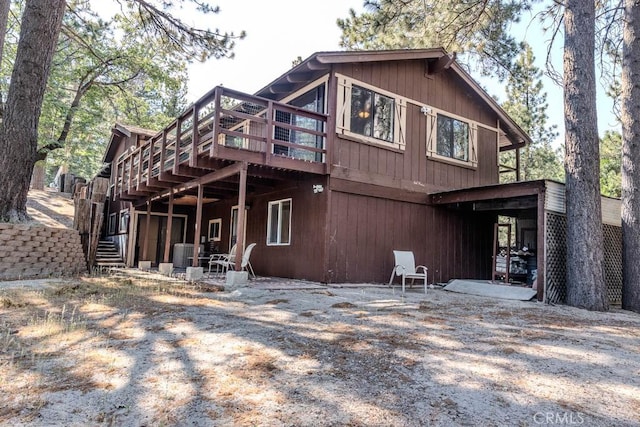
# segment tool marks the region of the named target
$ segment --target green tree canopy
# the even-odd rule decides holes
[[[192,0],[174,2],[124,1],[120,11],[107,20],[91,10],[91,3],[85,0],[69,0],[52,65],[44,100],[38,131],[38,160],[47,159],[49,179],[59,165],[68,165],[70,172],[89,178],[101,167],[101,160],[113,123],[117,121],[151,129],[161,129],[186,106],[187,64],[192,61],[233,55],[234,40],[245,36],[190,28],[171,13],[180,7],[186,7]],[[18,2],[14,5],[7,46],[8,60],[4,62],[3,76],[10,75],[18,39],[19,21],[25,2]],[[199,12],[207,14],[217,13],[218,9],[196,1]],[[0,86],[4,92],[11,82],[4,78]]]
[[[533,1],[497,0],[466,1],[414,0],[366,0],[365,11],[359,14],[352,9],[348,18],[338,20],[337,24],[342,31],[341,45],[348,49],[357,50],[442,47],[450,51],[455,51],[466,56],[467,66],[474,64],[484,73],[492,73],[504,77],[518,51],[518,44],[509,31],[511,23],[516,22],[525,10],[529,10]]]
[[[232,56],[235,40],[245,36],[192,27],[180,18],[180,10],[192,10],[204,15],[215,14],[220,10],[201,0],[111,0],[120,5],[119,11],[107,20],[92,12],[90,0],[19,0],[13,2],[0,72],[0,95],[8,100],[2,111],[2,126],[0,138],[0,184],[6,191],[0,195],[0,220],[26,220],[26,200],[31,172],[36,161],[46,159],[50,153],[60,150],[59,161],[81,160],[80,172],[90,176],[96,171],[113,119],[153,128],[160,128],[184,106],[185,65],[191,61]]]
[[[551,126],[548,123],[548,116],[546,112],[548,105],[541,78],[543,73],[534,65],[535,59],[531,47],[524,43],[522,51],[518,57],[508,78],[506,87],[507,99],[502,105],[505,110],[531,138],[534,143],[521,149],[521,180],[550,179],[564,181],[564,174],[560,152],[551,145],[558,136],[555,125]],[[512,164],[514,153],[507,153],[502,160]],[[513,181],[515,176],[510,176],[506,181]]]
[[[619,198],[622,196],[621,181],[622,142],[622,136],[619,132],[611,131],[606,131],[600,142],[600,163],[601,191],[603,195]]]

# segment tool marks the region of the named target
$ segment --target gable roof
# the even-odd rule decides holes
[[[312,82],[329,72],[333,64],[413,60],[445,60],[447,68],[456,73],[500,119],[501,128],[505,133],[508,140],[500,139],[500,149],[511,149],[520,147],[531,142],[530,137],[474,79],[455,61],[455,55],[449,55],[444,48],[429,48],[423,49],[385,50],[375,51],[335,51],[315,53],[258,91],[255,95],[275,100],[279,100]]]
[[[111,136],[103,158],[103,163],[110,163],[113,159],[117,150],[118,144],[121,139],[130,137],[134,134],[142,136],[142,139],[147,139],[154,136],[159,132],[135,126],[122,124],[116,122],[111,131]]]

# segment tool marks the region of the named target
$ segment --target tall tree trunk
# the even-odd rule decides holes
[[[623,130],[622,159],[622,220],[623,242],[623,275],[622,308],[640,313],[640,263],[637,258],[640,253],[640,33],[640,2],[636,0],[625,0],[625,11],[623,45],[622,85],[622,101],[621,118]]]
[[[8,18],[10,10],[11,0],[0,0],[0,64],[3,57],[5,37],[8,24]]]
[[[66,4],[66,0],[27,0],[23,14],[19,42],[6,103],[5,112],[0,130],[0,206],[0,221],[19,221],[27,219],[26,202],[31,176],[36,157],[39,118],[52,58],[56,45]]]
[[[3,56],[4,50],[4,45],[8,24],[8,18],[11,4],[11,0],[0,0],[0,63],[2,63]],[[4,101],[2,98],[2,94],[0,94],[0,118],[2,117],[4,108]]]
[[[564,66],[565,156],[567,214],[567,303],[573,306],[594,310],[604,311],[608,309],[608,300],[603,267],[603,239],[599,176],[599,140],[597,128],[595,68],[594,58],[595,44],[595,0],[567,0],[564,15],[565,40],[564,47]]]

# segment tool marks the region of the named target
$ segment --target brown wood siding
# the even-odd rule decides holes
[[[266,195],[250,195],[246,197],[250,208],[247,212],[247,223],[246,244],[257,243],[250,259],[256,275],[303,279],[317,281],[324,281],[324,244],[327,197],[328,191],[313,194],[312,185],[321,183],[326,189],[327,185],[325,178],[316,177],[310,179],[283,183],[279,189]],[[292,198],[291,225],[291,245],[266,246],[268,202]],[[222,229],[220,247],[221,251],[227,252],[229,244],[231,207],[238,203],[235,199],[208,204],[203,209],[203,230],[208,230],[209,219],[222,218]]]
[[[372,176],[377,175],[421,184],[428,193],[498,183],[497,141],[496,132],[478,127],[478,167],[474,169],[426,158],[426,119],[417,105],[409,104],[407,108],[406,139],[406,150],[402,152],[339,137],[333,133],[334,153],[333,164],[342,168],[361,171]],[[380,88],[492,127],[496,127],[497,117],[454,73],[445,71],[430,78],[425,77],[424,63],[420,61],[407,61],[403,62],[373,63],[354,63],[337,65],[334,71]],[[331,96],[330,102],[335,102],[335,96]]]
[[[496,216],[475,214],[418,204],[333,191],[331,196],[327,282],[365,282],[384,283],[388,280],[393,267],[393,250],[412,250],[418,263],[429,267],[429,281],[445,282],[452,278],[490,279],[491,266],[492,226]]]

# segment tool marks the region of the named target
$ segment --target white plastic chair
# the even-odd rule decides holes
[[[212,254],[209,261],[209,269],[208,273],[211,274],[211,268],[214,264],[216,267],[216,273],[218,273],[220,268],[222,268],[224,273],[228,266],[229,262],[233,263],[235,259],[237,245],[235,243],[231,248],[230,252],[227,254]]]
[[[411,280],[411,284],[412,286],[415,279],[422,279],[424,282],[424,292],[427,293],[427,284],[428,268],[422,265],[416,266],[413,251],[400,251],[394,250],[395,265],[391,274],[389,285],[391,288],[394,276],[401,276],[402,280],[402,292],[405,293],[405,283],[407,278]]]
[[[250,243],[245,250],[241,262],[241,269],[249,272],[255,280],[256,276],[251,265],[250,260],[251,253],[253,249],[256,245],[256,243]],[[235,264],[235,253],[234,257],[229,259],[225,261],[223,260],[217,261],[215,262],[221,265],[226,272],[229,268],[233,268]]]

